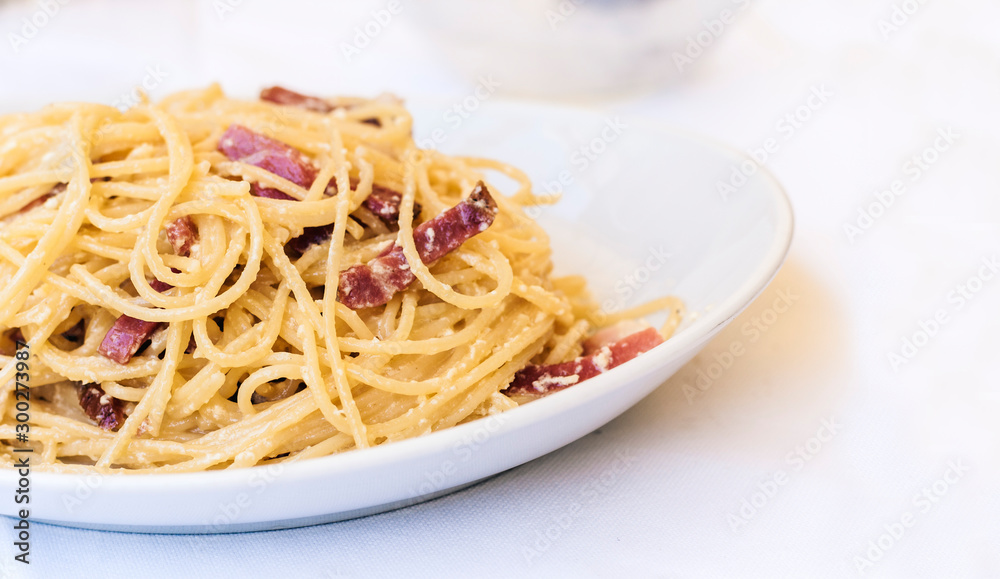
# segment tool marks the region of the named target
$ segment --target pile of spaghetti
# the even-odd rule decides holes
[[[215,86],[142,104],[126,112],[97,104],[57,104],[33,113],[0,117],[0,461],[11,466],[18,441],[17,403],[30,400],[29,439],[38,469],[65,471],[174,472],[239,467],[315,457],[422,435],[510,408],[597,375],[661,343],[679,322],[680,303],[668,297],[637,310],[607,316],[596,310],[580,277],[553,278],[547,235],[522,209],[539,203],[524,173],[495,161],[447,156],[414,146],[411,118],[397,99],[319,99],[276,87],[264,90],[259,101],[230,100]],[[614,322],[666,308],[671,316],[662,330]],[[489,184],[483,171],[498,171],[519,183],[518,191],[503,195]]]

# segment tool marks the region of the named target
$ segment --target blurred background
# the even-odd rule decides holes
[[[752,152],[771,138],[779,145],[763,164],[785,185],[797,213],[797,236],[787,263],[766,294],[678,375],[621,418],[569,447],[460,493],[393,513],[311,529],[198,539],[128,536],[45,527],[34,539],[48,576],[62,576],[112,560],[129,570],[178,564],[192,572],[222,563],[221,577],[288,573],[322,577],[464,574],[490,576],[1000,577],[995,539],[1000,533],[1000,438],[997,363],[1000,279],[990,267],[1000,252],[1000,4],[989,0],[445,0],[263,1],[2,0],[0,4],[0,111],[35,109],[52,100],[87,100],[128,107],[141,87],[155,100],[173,91],[219,81],[231,95],[251,97],[264,85],[279,84],[307,93],[374,95],[388,91],[413,100],[445,103],[417,121],[417,132],[446,124],[490,99],[525,100],[591,108],[610,116],[682,128]],[[624,448],[639,458],[536,558],[521,553],[564,509],[563,489],[578,489],[605,473],[615,451]],[[743,332],[783,290],[796,296],[794,305],[755,338]],[[717,378],[703,379],[720,353],[739,341],[748,352]],[[942,309],[950,320],[910,357],[906,345]],[[791,478],[761,505],[745,507],[780,469]],[[4,557],[0,572],[18,573]]]

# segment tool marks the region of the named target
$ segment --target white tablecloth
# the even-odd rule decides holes
[[[0,525],[0,577],[218,576],[367,577],[371,576],[824,577],[983,577],[1000,575],[998,487],[1000,483],[997,364],[1000,281],[994,260],[999,254],[1000,112],[1000,5],[986,0],[756,0],[679,82],[656,92],[596,104],[610,113],[653,117],[749,149],[775,137],[781,146],[766,164],[786,186],[797,212],[797,236],[787,264],[766,293],[678,375],[618,420],[575,444],[462,492],[432,502],[360,520],[281,532],[198,537],[113,534],[39,525],[33,533],[31,567],[12,562],[10,524]],[[40,5],[18,0],[0,3],[0,102],[6,108],[33,108],[56,98],[118,103],[145,80],[153,97],[218,80],[231,92],[250,93],[266,82],[360,94],[464,96],[473,86],[443,63],[403,12],[350,64],[341,55],[340,42],[382,2],[145,2],[60,0],[58,11],[25,44],[11,39]],[[891,19],[895,5],[917,12],[886,38],[878,22]],[[829,95],[812,112],[799,109],[815,92]],[[770,308],[781,291],[792,305],[780,315]],[[746,353],[730,361],[720,354],[738,342]],[[222,4],[237,6],[221,20],[215,11]],[[286,29],[269,37],[276,22]]]

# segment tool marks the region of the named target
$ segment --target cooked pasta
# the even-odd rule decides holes
[[[36,112],[0,117],[0,441],[0,460],[10,466],[16,445],[16,400],[31,397],[30,436],[35,470],[172,472],[241,467],[322,456],[417,436],[511,408],[615,366],[667,339],[681,318],[681,304],[665,297],[640,310],[605,316],[594,306],[581,277],[553,278],[548,237],[522,209],[540,203],[523,172],[495,161],[449,156],[414,146],[411,117],[397,99],[317,99],[277,88],[265,90],[259,101],[230,99],[214,86],[141,104],[126,112],[97,104],[55,104]],[[661,308],[671,313],[662,333],[636,326],[599,327]],[[487,179],[494,170],[515,180],[518,189],[503,196]],[[22,377],[14,354],[30,351],[30,374]]]

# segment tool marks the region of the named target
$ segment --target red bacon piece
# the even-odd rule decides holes
[[[104,356],[121,364],[127,364],[143,344],[162,324],[161,322],[150,322],[137,319],[123,314],[115,322],[105,336],[98,350]],[[189,256],[191,246],[198,238],[197,229],[189,215],[170,222],[167,226],[167,236],[177,255]],[[161,293],[173,288],[171,284],[155,279],[149,285],[156,291]]]
[[[120,364],[127,364],[130,360],[155,331],[161,327],[162,322],[148,322],[122,314],[115,322],[106,334],[98,350],[100,354]],[[103,430],[116,430],[124,423],[123,402],[106,394],[98,384],[79,385],[79,400],[82,408]],[[177,255],[189,256],[191,247],[198,238],[197,228],[189,215],[167,223],[167,237]],[[150,284],[155,291],[162,293],[172,288],[171,284],[155,279]],[[194,339],[192,335],[186,353],[194,350]]]
[[[127,364],[143,344],[160,326],[162,322],[152,322],[137,319],[127,315],[122,315],[115,322],[105,336],[98,350],[100,354],[120,364]]]
[[[480,180],[468,198],[434,218],[416,227],[413,233],[416,249],[422,261],[427,264],[436,261],[475,235],[487,229],[493,222],[498,210],[495,202],[484,184]],[[338,300],[353,309],[358,309],[383,305],[389,301],[394,294],[408,286],[415,278],[399,244],[393,244],[378,257],[366,264],[355,265],[341,273]]]
[[[123,402],[108,395],[99,384],[78,384],[77,387],[80,405],[86,414],[104,430],[111,431],[117,430],[125,421]]]
[[[337,108],[328,102],[322,99],[305,95],[286,89],[282,87],[274,86],[262,90],[260,94],[260,100],[282,105],[297,107],[321,113],[328,113]]]
[[[281,142],[259,134],[239,125],[231,125],[220,139],[218,149],[230,159],[254,165],[283,177],[305,188],[311,187],[316,177],[317,171],[308,158],[298,150]],[[402,194],[381,185],[373,184],[371,193],[363,204],[388,224],[397,223]],[[334,226],[331,224],[306,228],[302,234],[288,243],[291,255],[300,255],[313,244],[322,242],[331,235]],[[256,183],[251,183],[251,195],[280,200],[295,200],[294,198],[276,189],[262,187]],[[332,179],[324,192],[331,196],[337,193],[336,182]],[[420,212],[419,204],[414,205],[415,218]],[[267,93],[271,96],[283,93]],[[286,95],[278,98],[291,99]]]
[[[311,187],[318,173],[316,168],[308,157],[296,149],[281,142],[252,131],[239,125],[231,125],[220,139],[218,149],[230,159],[254,165],[284,178],[306,189]],[[368,208],[388,222],[397,222],[401,194],[386,187],[373,184],[371,196],[364,202]],[[290,196],[274,189],[260,187],[256,184],[251,184],[252,195],[274,199],[293,200]],[[332,179],[325,190],[328,195],[336,195],[336,184]]]
[[[259,167],[286,179],[300,186],[308,188],[316,178],[317,170],[306,156],[298,150],[284,143],[253,131],[243,126],[234,124],[230,126],[220,139],[219,150],[230,158]]]
[[[230,159],[256,166],[275,174],[305,188],[309,188],[315,179],[318,171],[305,154],[282,142],[260,134],[240,125],[235,124],[230,126],[220,139],[217,149]],[[251,193],[256,196],[275,199],[292,200],[291,196],[274,189],[262,187],[255,183],[251,183]]]
[[[260,94],[260,100],[286,106],[291,106],[325,114],[341,107],[323,99],[302,94],[282,87],[274,86],[262,90]],[[361,120],[360,123],[370,124],[379,128],[382,126],[381,121],[377,118],[367,118]]]
[[[158,292],[162,293],[172,288],[173,286],[165,282],[163,282],[155,278],[150,284],[151,288]]]
[[[529,365],[517,373],[509,386],[501,392],[509,396],[521,396],[525,395],[541,397],[572,386],[618,366],[659,345],[664,340],[654,328],[647,328],[601,347],[593,353],[568,362],[546,365]]]
[[[398,191],[373,183],[371,192],[364,202],[365,206],[383,221],[390,225],[398,223],[399,212],[402,196]],[[330,237],[334,228],[333,224],[320,226],[306,227],[301,235],[289,241],[286,245],[291,255],[300,256],[313,244],[321,243]],[[327,189],[327,195],[336,195],[336,187],[335,182],[331,181]],[[414,203],[414,220],[418,217],[422,209],[419,203]],[[356,187],[358,183],[352,182],[352,187]]]
[[[192,219],[188,216],[185,216],[168,223],[166,229],[168,241],[169,241],[177,255],[185,256],[189,256],[191,247],[198,240],[198,231]]]
[[[636,333],[643,331],[649,327],[647,323],[637,320],[623,320],[611,326],[606,327],[599,330],[590,336],[582,343],[584,356],[592,354],[604,347],[610,345]]]
[[[386,223],[390,225],[398,223],[402,194],[388,187],[373,183],[370,195],[363,201],[364,206]],[[331,180],[325,192],[329,196],[337,195],[337,186],[335,180]],[[422,209],[419,203],[414,203],[414,220],[418,217]],[[350,186],[356,188],[359,182],[352,177]]]
[[[149,322],[126,315],[122,315],[115,322],[104,337],[98,351],[107,358],[122,364],[127,364],[144,343],[155,331],[161,327],[162,322]],[[191,241],[196,238],[197,232],[192,221],[189,232],[194,231],[194,238],[178,239],[183,242],[179,252],[183,255],[188,255]],[[161,293],[173,288],[171,284],[155,279],[149,285],[156,291]],[[168,227],[168,238],[170,235],[170,226],[184,219],[191,220],[185,217],[174,221]],[[176,250],[178,245],[171,241]]]
[[[30,202],[20,209],[17,213],[24,213],[29,211],[45,203],[49,199],[53,197],[55,193],[50,191],[50,192],[44,194],[40,197]]]
[[[311,246],[315,244],[321,243],[330,237],[334,228],[333,224],[311,227],[304,228],[301,235],[288,241],[286,245],[289,254],[294,257],[299,257]]]
[[[262,187],[256,183],[251,183],[250,186],[252,195],[260,197],[279,200],[296,201],[297,199],[276,189]]]
[[[398,222],[399,216],[399,212],[402,199],[402,194],[389,188],[377,184],[373,184],[371,193],[364,203],[367,208],[385,222],[390,224]],[[418,216],[421,210],[421,205],[414,203],[414,219]]]
[[[99,347],[98,352],[108,358],[121,364],[127,364],[147,339],[161,326],[163,322],[152,322],[141,320],[124,314],[119,317],[108,331]],[[174,287],[155,278],[149,285],[156,291],[162,293]]]
[[[65,191],[68,185],[64,183],[59,183],[53,187],[50,191],[23,206],[17,213],[25,213],[43,204],[48,200],[56,195]]]
[[[338,300],[352,309],[358,309],[383,305],[387,303],[395,293],[407,287],[415,278],[399,246],[394,245],[389,248],[389,253],[380,256],[366,264],[356,265],[341,273],[338,294]]]

